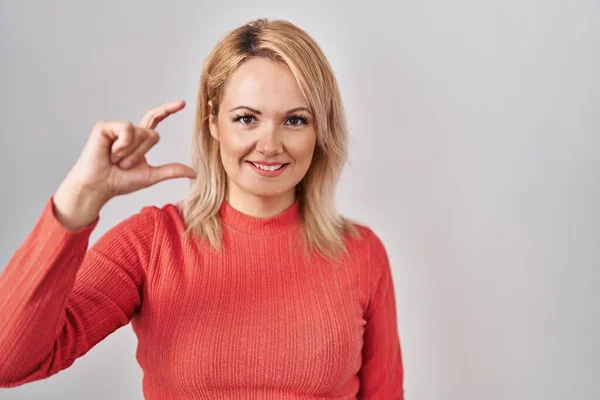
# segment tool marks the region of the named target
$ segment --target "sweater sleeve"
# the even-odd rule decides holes
[[[370,270],[374,272],[371,284],[371,296],[365,315],[366,321],[362,353],[363,360],[361,370],[359,371],[360,387],[357,399],[366,400],[404,400],[404,375],[402,357],[397,320],[396,306],[394,285],[391,270],[387,253],[381,240],[371,231]]]
[[[113,331],[129,322],[141,303],[141,289],[150,259],[154,236],[155,222],[153,207],[143,207],[141,211],[120,222],[109,230],[87,251],[89,237],[99,221],[99,216],[87,226],[74,230],[65,228],[56,217],[53,196],[51,196],[32,230],[21,245],[14,253],[0,276],[0,387],[12,387],[48,377],[68,367]]]

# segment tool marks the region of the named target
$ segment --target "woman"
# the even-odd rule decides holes
[[[0,276],[0,385],[10,387],[45,378],[66,368],[109,334],[130,321],[138,338],[137,359],[144,372],[143,387],[145,398],[264,399],[404,399],[403,372],[392,275],[384,245],[369,228],[341,217],[334,208],[334,188],[346,160],[347,136],[336,79],[319,46],[303,31],[287,21],[256,20],[231,32],[211,52],[202,70],[192,145],[193,169],[180,163],[151,167],[144,156],[158,141],[157,124],[186,105],[182,100],[149,111],[138,126],[120,121],[97,122],[79,159],[53,196],[49,198],[35,226]],[[179,204],[148,206],[111,228],[87,251],[89,237],[98,222],[101,208],[112,198],[179,176],[194,179],[188,197]]]

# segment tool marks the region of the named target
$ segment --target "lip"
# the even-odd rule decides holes
[[[247,160],[250,162],[257,164],[259,164],[267,166],[271,166],[276,165],[285,164],[287,163],[281,162],[267,162],[259,161]]]
[[[279,169],[275,171],[266,171],[254,166],[251,161],[246,161],[246,165],[247,163],[251,169],[257,173],[262,176],[269,177],[276,177],[280,175],[286,170],[289,165],[289,163],[275,163],[257,162],[257,164],[266,165],[275,165],[284,164],[284,166]]]

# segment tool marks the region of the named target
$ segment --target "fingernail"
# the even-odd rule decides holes
[[[121,167],[126,169],[130,167],[132,163],[132,161],[130,160],[125,160],[121,165]]]

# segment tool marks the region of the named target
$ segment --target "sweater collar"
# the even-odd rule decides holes
[[[300,208],[300,201],[298,198],[293,205],[276,215],[264,218],[256,217],[246,214],[236,209],[224,199],[219,210],[219,215],[223,224],[237,231],[257,235],[269,235],[278,233],[298,227],[301,223]]]

